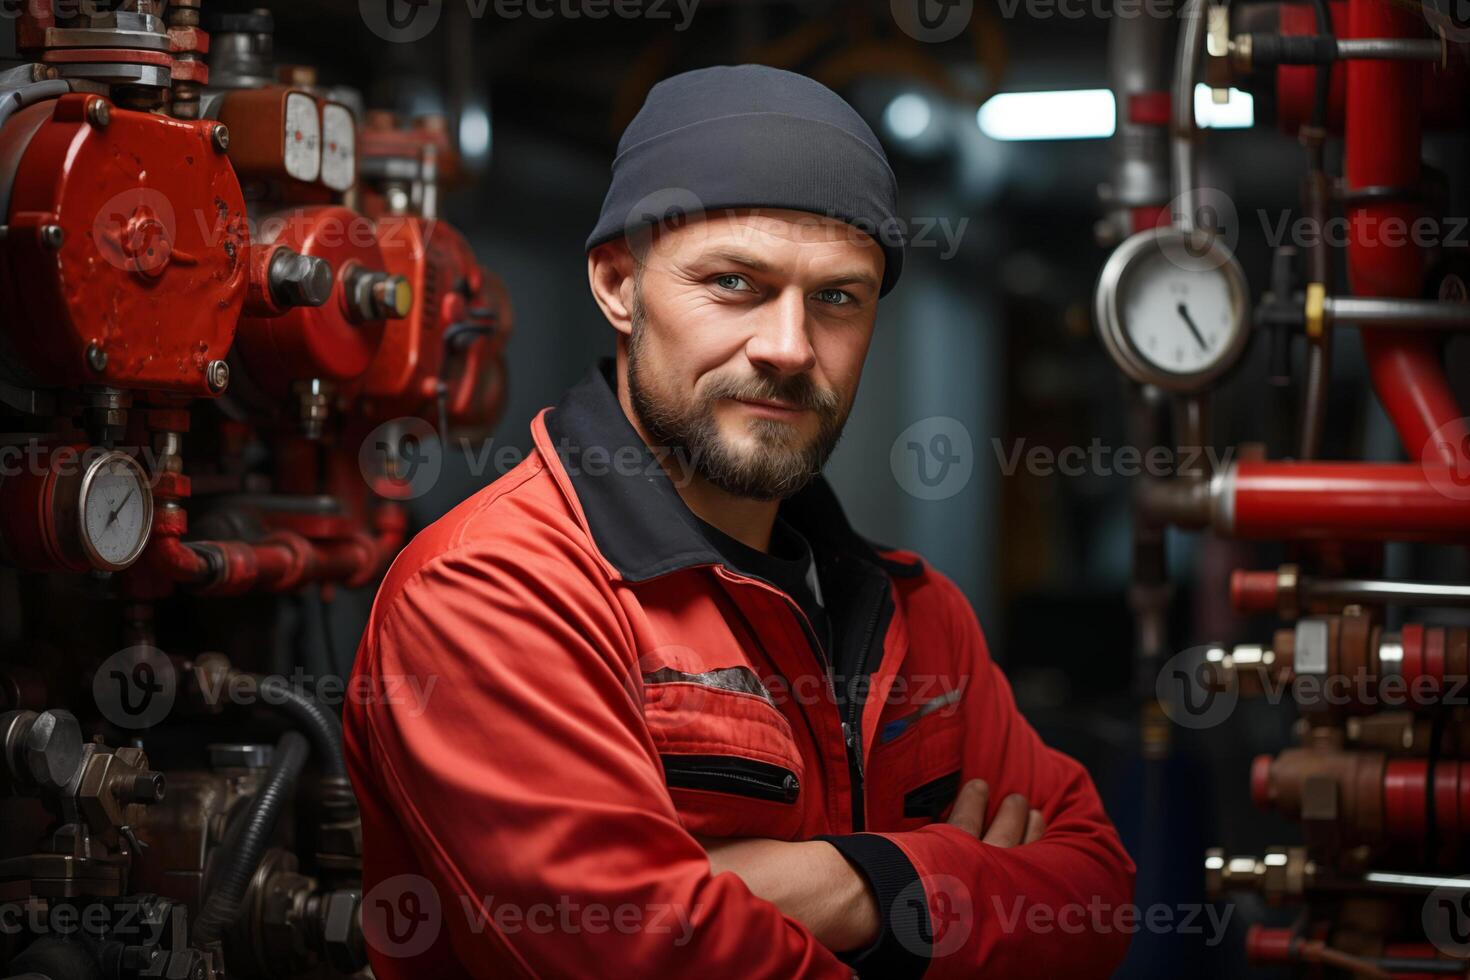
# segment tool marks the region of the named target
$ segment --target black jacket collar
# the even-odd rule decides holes
[[[598,551],[629,581],[642,581],[683,568],[706,564],[724,564],[724,558],[703,536],[692,514],[655,456],[626,417],[617,398],[614,361],[604,357],[545,415],[546,430],[577,495]],[[824,561],[844,556],[879,566],[892,574],[903,576],[918,574],[922,564],[888,560],[852,529],[827,481],[820,475],[780,506],[781,516],[806,537]]]

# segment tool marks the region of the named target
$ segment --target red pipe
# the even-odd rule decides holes
[[[237,595],[252,591],[286,592],[312,581],[341,583],[353,588],[364,585],[380,574],[402,545],[406,530],[406,516],[401,505],[385,501],[374,510],[374,533],[363,531],[346,538],[315,542],[293,531],[277,530],[258,543],[231,540],[182,542],[182,511],[170,511],[167,518],[157,520],[145,557],[149,567],[169,580],[194,586],[201,595]],[[203,553],[210,550],[221,557],[223,568],[217,573]]]
[[[1354,59],[1346,65],[1345,183],[1349,191],[1367,187],[1420,188],[1421,177],[1423,63],[1412,61]],[[1441,360],[1439,338],[1421,333],[1364,329],[1361,338],[1376,394],[1393,422],[1407,453],[1418,460],[1440,460],[1452,466],[1466,432],[1462,413],[1450,389]],[[1350,288],[1357,296],[1420,297],[1427,266],[1423,248],[1404,234],[1423,213],[1413,202],[1388,200],[1346,208],[1349,229],[1347,264]],[[1349,0],[1347,34],[1354,38],[1416,38],[1426,36],[1422,15],[1384,0]]]
[[[1450,469],[1433,464],[1375,464],[1340,462],[1240,462],[1225,472],[1215,513],[1226,514],[1223,530],[1248,538],[1387,540],[1470,539],[1470,500],[1447,493],[1443,488],[1455,486]]]

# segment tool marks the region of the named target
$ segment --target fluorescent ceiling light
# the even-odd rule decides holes
[[[929,126],[932,114],[929,102],[922,96],[912,93],[905,93],[894,98],[887,107],[884,114],[885,122],[891,133],[900,139],[911,140],[921,136]]]
[[[1230,101],[1225,104],[1214,103],[1211,87],[1200,83],[1195,89],[1195,112],[1197,123],[1201,128],[1224,129],[1251,128],[1254,124],[1254,100],[1252,95],[1234,88],[1230,88]]]
[[[1112,137],[1115,129],[1115,110],[1113,93],[1107,89],[1012,93],[1000,93],[987,100],[978,110],[977,121],[981,131],[992,139],[1009,141],[1030,140],[1092,139]]]
[[[491,136],[491,128],[489,116],[483,107],[476,105],[468,105],[462,111],[459,123],[459,141],[461,150],[467,157],[476,158],[485,156],[490,148]]]
[[[993,139],[1008,141],[1096,139],[1111,137],[1116,130],[1116,107],[1113,93],[1106,88],[1056,91],[1000,93],[988,100],[977,112],[977,122],[982,132]],[[1254,125],[1254,100],[1250,94],[1232,88],[1229,104],[1215,104],[1209,86],[1200,83],[1195,89],[1195,109],[1197,124],[1202,128],[1222,129],[1249,128]]]

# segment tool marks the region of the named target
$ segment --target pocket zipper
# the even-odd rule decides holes
[[[702,755],[662,755],[662,760],[667,785],[671,787],[714,791],[786,803],[794,803],[800,791],[799,779],[791,770],[780,766],[732,756]]]

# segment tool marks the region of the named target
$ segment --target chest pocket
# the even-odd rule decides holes
[[[645,717],[664,768],[666,784],[681,819],[689,832],[714,837],[747,836],[793,839],[801,824],[804,768],[789,724],[752,668],[743,665],[692,671],[667,663],[651,663],[644,657],[643,698]]]
[[[899,831],[915,829],[947,817],[962,782],[962,760],[964,721],[960,711],[962,690],[954,689],[921,700],[893,706],[885,712],[869,759],[869,827],[877,831]]]

